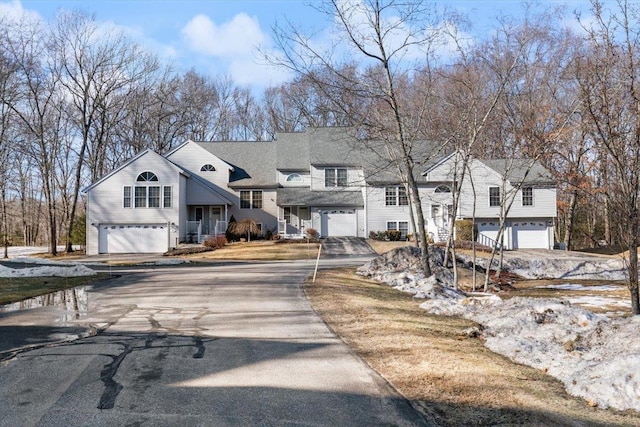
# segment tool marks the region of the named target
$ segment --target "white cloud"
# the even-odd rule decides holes
[[[24,18],[37,21],[41,21],[42,17],[38,13],[31,10],[27,10],[23,8],[21,1],[17,0],[15,0],[8,2],[0,2],[0,20],[5,19],[12,21],[18,21]]]
[[[182,33],[189,48],[196,52],[218,57],[222,56],[227,57],[251,56],[257,47],[265,42],[267,38],[261,29],[257,20],[243,13],[239,13],[231,21],[218,25],[207,16],[200,14],[196,16],[182,29]]]

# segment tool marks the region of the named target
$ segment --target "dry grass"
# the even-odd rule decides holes
[[[318,247],[318,243],[308,243],[305,241],[289,243],[278,243],[275,241],[256,241],[252,242],[245,242],[229,243],[223,248],[209,252],[191,255],[186,258],[191,259],[200,259],[205,260],[209,259],[222,260],[255,260],[262,261],[281,260],[314,259],[317,255]]]
[[[429,315],[418,307],[420,302],[405,294],[355,275],[353,269],[340,269],[320,273],[315,284],[307,284],[305,289],[314,308],[335,332],[376,370],[438,425],[449,426],[472,425],[507,425],[548,426],[555,425],[624,426],[640,425],[640,414],[631,412],[622,413],[589,407],[585,401],[567,395],[561,383],[540,371],[513,363],[509,360],[486,349],[480,339],[467,337],[462,331],[475,324],[467,320]]]
[[[0,278],[0,304],[6,304],[61,290],[72,288],[78,286],[84,286],[105,278],[105,273],[92,276],[68,277],[30,277]]]
[[[379,254],[382,254],[396,248],[407,246],[414,245],[414,242],[406,241],[384,241],[369,239],[367,239],[367,243],[371,246],[374,251]]]

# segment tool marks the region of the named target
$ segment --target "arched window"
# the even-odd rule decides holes
[[[451,193],[451,189],[449,186],[445,185],[440,185],[433,191],[436,193]]]
[[[205,172],[216,171],[215,167],[211,164],[206,164],[202,166],[200,170],[201,171]]]
[[[138,182],[157,182],[158,180],[157,176],[152,172],[148,171],[145,171],[138,176],[136,180]]]
[[[293,173],[287,176],[287,182],[302,182],[303,180],[301,175],[296,173]]]

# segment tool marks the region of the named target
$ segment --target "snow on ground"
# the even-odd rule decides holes
[[[496,295],[467,295],[451,288],[451,273],[443,274],[441,252],[434,251],[431,260],[436,275],[426,279],[417,269],[419,252],[414,248],[408,249],[402,248],[387,253],[362,266],[359,273],[426,300],[420,307],[434,314],[464,317],[480,324],[486,346],[495,352],[506,356],[517,362],[543,370],[563,382],[568,392],[602,408],[629,409],[640,411],[640,341],[637,336],[640,325],[640,316],[621,318],[609,318],[575,306],[565,300],[515,297],[504,301]],[[535,271],[532,275],[541,275],[544,264],[551,265],[559,277],[576,277],[570,274],[583,270],[585,262],[563,260],[563,264],[533,260],[527,262]],[[603,265],[596,267],[599,275],[608,276]],[[562,272],[560,265],[567,269]]]
[[[0,277],[6,278],[29,277],[50,277],[54,276],[61,277],[71,277],[96,275],[97,273],[84,265],[62,266],[49,266],[35,267],[20,269],[14,269],[0,265]]]
[[[45,246],[9,246],[8,249],[8,255],[10,259],[21,257],[28,257],[31,255],[44,253],[48,252],[49,248]],[[66,248],[63,246],[58,246],[57,249],[59,252],[63,252]],[[80,247],[74,246],[74,249],[78,249]],[[4,248],[1,249],[3,252]]]
[[[523,258],[510,256],[504,258],[503,268],[526,279],[563,279],[606,280],[627,280],[626,269],[623,260],[619,258],[603,259],[590,259],[578,260],[560,257],[556,258]],[[463,254],[457,256],[462,259],[470,266],[472,259],[470,255]],[[477,258],[476,264],[485,268],[488,260],[481,258]],[[494,265],[497,266],[497,260],[494,260]]]

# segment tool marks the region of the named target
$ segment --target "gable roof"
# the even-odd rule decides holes
[[[270,141],[268,142],[195,142],[200,146],[231,166],[233,169],[230,174],[229,181],[229,187],[236,188],[256,188],[277,187],[276,160],[276,142]]]
[[[471,159],[481,163],[495,173],[498,177],[502,177],[506,171],[506,178],[512,185],[517,184],[555,184],[556,182],[553,176],[538,160],[528,159],[491,159],[473,158]],[[422,175],[426,175],[443,164],[454,156],[456,152],[452,152],[431,162],[423,172]]]
[[[228,169],[233,169],[233,167],[217,156],[204,148],[199,144],[189,139],[188,140],[174,148],[170,151],[164,154],[164,157],[168,159],[175,153],[180,150],[189,145],[193,145],[201,149],[206,153],[212,156],[226,164],[230,168]]]
[[[555,183],[555,179],[551,174],[539,161],[530,159],[477,159],[502,176],[506,170],[508,181],[512,183],[540,184]]]
[[[88,186],[82,189],[82,192],[86,193],[100,184],[109,178],[113,176],[137,160],[147,155],[151,155],[156,156],[168,163],[175,168],[177,172],[189,177],[192,175],[189,172],[152,150],[147,148],[128,160],[123,163],[116,168]]]

